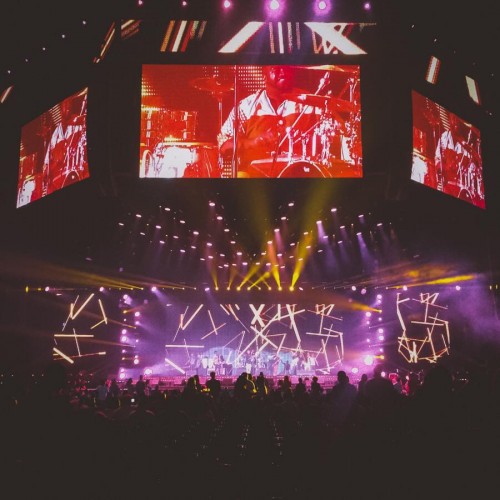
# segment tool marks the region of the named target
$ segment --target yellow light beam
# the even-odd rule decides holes
[[[192,348],[203,348],[206,346],[202,345],[196,345],[178,344],[166,344],[165,347],[168,348],[187,348],[185,347]]]
[[[73,327],[73,332],[76,345],[77,349],[78,355],[81,356],[81,354],[79,346],[78,339],[76,333],[76,331]]]
[[[166,358],[165,357],[165,362],[167,363],[177,370],[182,374],[184,375],[186,372],[172,361],[170,359]],[[180,346],[183,347],[184,349],[184,346]]]
[[[101,324],[106,322],[105,318],[104,320],[103,318],[102,320],[95,324],[91,327],[90,328],[90,329],[94,329],[95,328]]]
[[[103,317],[105,324],[107,324],[107,317],[105,312],[104,309],[101,299],[98,299],[98,300]]]
[[[75,319],[80,313],[92,298],[93,298],[94,294],[93,292],[87,299],[76,313],[71,316],[71,319]],[[76,306],[76,301],[75,304]]]
[[[241,332],[234,337],[228,342],[223,346],[223,348],[227,347],[230,344],[240,336],[243,336],[245,332],[243,331]]]
[[[209,336],[214,333],[217,335],[217,333],[218,329],[219,329],[226,325],[226,323],[224,323],[215,328],[215,325],[213,325],[214,327],[214,329],[202,337],[201,336],[201,340],[203,340]]]
[[[69,337],[74,338],[75,336],[81,338],[90,338],[95,336],[92,334],[54,334],[54,337]]]
[[[205,305],[201,304],[200,304],[196,310],[185,324],[181,326],[182,330],[185,330],[197,314],[203,307]],[[187,313],[187,308],[186,311]]]
[[[55,347],[53,347],[53,351],[59,355],[64,359],[70,363],[70,364],[74,364],[74,362],[71,358]]]

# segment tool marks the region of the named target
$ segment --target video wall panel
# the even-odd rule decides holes
[[[411,179],[415,181],[484,209],[485,203],[483,176],[483,167],[481,147],[481,135],[479,129],[425,96],[413,91],[412,96],[413,132],[412,166]]]
[[[68,97],[22,127],[21,134],[17,196],[16,206],[19,208],[69,185],[80,181],[89,177],[89,172],[87,154],[87,102],[88,88],[84,89]]]
[[[139,178],[226,178],[363,177],[363,162],[361,132],[360,67],[356,65],[293,66],[287,65],[157,65],[142,66],[141,112]]]

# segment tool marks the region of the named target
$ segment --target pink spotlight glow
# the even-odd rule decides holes
[[[232,5],[230,0],[224,0],[223,5],[224,8],[227,9],[231,7],[231,5]]]
[[[364,364],[368,366],[369,366],[373,365],[374,359],[375,358],[371,355],[366,355],[363,360]]]
[[[332,5],[332,1],[330,0],[315,0],[314,7],[314,14],[323,16],[327,14],[331,11]]]
[[[275,12],[280,9],[280,2],[277,0],[271,0],[268,5],[270,10]]]

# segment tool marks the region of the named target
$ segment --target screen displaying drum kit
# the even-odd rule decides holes
[[[481,208],[485,208],[485,203],[480,130],[438,104],[414,91],[412,95],[413,111],[413,146],[411,179],[432,188]]]
[[[90,177],[87,154],[87,87],[81,91],[65,99],[22,127],[19,166],[17,202],[16,207],[21,207],[65,187]]]
[[[335,177],[362,177],[361,112],[359,89],[359,66],[299,66],[293,67],[305,74],[315,88],[325,77],[329,82],[336,82],[336,87],[326,86],[323,95],[300,88],[286,94],[286,99],[295,103],[303,109],[317,109],[316,120],[307,130],[299,130],[298,124],[292,124],[272,153],[253,160],[249,168],[242,169],[236,154],[230,161],[221,155],[217,139],[223,124],[236,101],[256,91],[262,83],[262,66],[231,66],[221,70],[215,66],[203,66],[205,73],[216,76],[200,76],[199,66],[184,67],[184,80],[166,65],[147,65],[143,70],[143,79],[147,78],[149,88],[153,87],[153,92],[147,95],[143,92],[141,104],[141,144],[139,177],[159,178],[225,178],[248,177],[273,178],[312,177],[330,178]],[[200,140],[201,132],[200,122],[208,105],[215,110],[208,134],[204,133],[205,140]],[[177,89],[182,89],[182,97],[167,105],[165,96],[172,95],[168,87],[178,78]],[[249,72],[249,67],[260,76],[260,81],[241,81],[240,73]],[[190,97],[201,93],[205,98],[202,104]]]

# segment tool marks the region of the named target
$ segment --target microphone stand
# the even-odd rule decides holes
[[[231,168],[231,178],[237,178],[237,161],[238,143],[239,121],[239,106],[237,90],[238,76],[237,74],[238,68],[236,64],[234,67],[234,104],[233,108],[235,111],[233,121],[233,154]]]
[[[320,80],[318,87],[314,93],[314,95],[318,95],[326,86],[330,78],[330,74],[327,70]],[[293,123],[290,128],[290,133],[296,126],[300,119],[305,113],[307,105],[305,105]],[[289,134],[287,134],[282,139],[279,144],[278,149],[282,146],[285,140]]]

